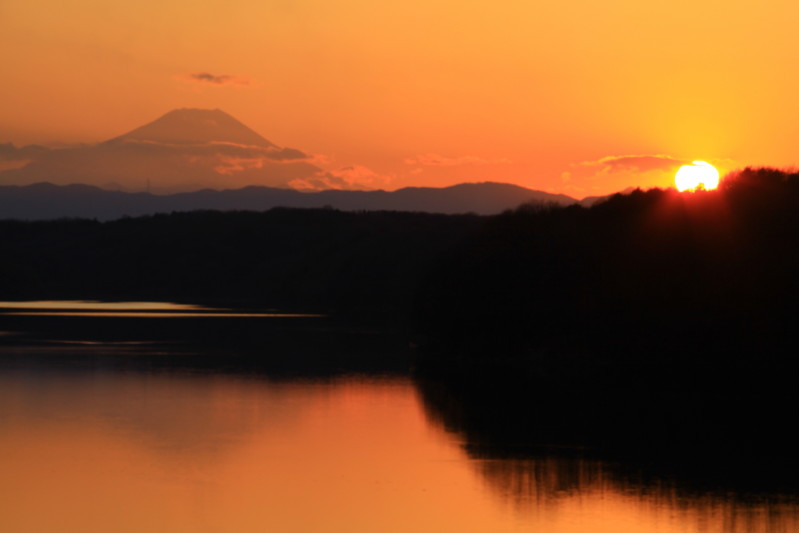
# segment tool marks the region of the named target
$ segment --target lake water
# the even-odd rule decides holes
[[[390,365],[384,370],[345,367],[364,357],[342,358],[341,351],[362,349],[352,339],[368,337],[369,331],[348,332],[342,345],[324,347],[296,342],[302,361],[336,360],[335,371],[310,373],[301,368],[251,367],[244,358],[234,365],[191,364],[202,354],[182,345],[121,335],[116,327],[113,340],[102,337],[33,340],[18,325],[35,326],[30,316],[27,322],[0,323],[0,444],[0,530],[18,533],[47,532],[417,532],[676,533],[796,533],[799,529],[799,507],[793,495],[773,492],[746,494],[729,487],[711,491],[691,490],[677,480],[619,475],[625,466],[576,453],[541,453],[531,457],[494,458],[470,456],[467,436],[446,429],[416,381]],[[260,357],[292,359],[295,355],[287,338],[313,336],[307,321],[306,326],[289,329],[260,326],[268,332],[282,331],[281,342]],[[90,325],[74,322],[64,331],[87,332]],[[366,349],[371,357],[382,357],[370,340]],[[68,317],[72,320],[89,321],[97,329],[97,317]],[[315,324],[317,335],[328,330]]]

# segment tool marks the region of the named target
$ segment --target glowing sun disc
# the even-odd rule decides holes
[[[678,191],[688,191],[695,190],[701,187],[707,190],[718,188],[720,178],[718,170],[712,165],[704,161],[694,161],[689,165],[684,165],[680,167],[675,176],[675,184]]]

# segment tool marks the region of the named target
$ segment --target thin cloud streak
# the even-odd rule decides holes
[[[178,77],[181,81],[193,83],[205,84],[215,86],[223,86],[246,87],[251,84],[251,80],[245,77],[223,74],[225,75],[217,75],[206,72],[201,72],[199,73],[195,73],[180,75]]]
[[[592,161],[587,161],[571,164],[568,171],[562,173],[561,177],[565,190],[576,193],[586,193],[591,194],[604,191],[624,190],[630,187],[650,188],[655,187],[668,187],[672,185],[674,174],[679,167],[690,162],[676,157],[661,154],[645,155],[628,155],[608,156]]]
[[[296,179],[288,183],[289,187],[306,192],[318,191],[327,189],[346,190],[372,190],[386,186],[393,179],[389,176],[379,174],[368,168],[360,165],[351,165],[334,170],[317,172],[313,177]]]
[[[594,168],[606,173],[611,172],[629,171],[640,172],[646,172],[654,170],[670,170],[691,162],[666,155],[624,155],[622,156],[607,156],[595,161],[582,162],[572,166],[577,166]]]

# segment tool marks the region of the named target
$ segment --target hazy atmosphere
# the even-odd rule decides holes
[[[620,0],[605,2],[389,2],[292,0],[193,3],[174,0],[125,4],[93,1],[5,0],[0,5],[0,57],[5,69],[0,94],[0,144],[60,146],[98,143],[124,134],[177,108],[222,109],[277,145],[298,149],[347,187],[396,189],[410,185],[443,186],[469,181],[498,181],[577,197],[614,192],[632,186],[669,186],[675,166],[694,159],[708,160],[724,172],[747,165],[789,166],[797,163],[793,144],[799,75],[794,67],[799,38],[794,26],[799,9],[794,2],[639,2]],[[18,166],[30,156],[0,146],[3,167]],[[218,188],[228,188],[227,175],[220,173]]]

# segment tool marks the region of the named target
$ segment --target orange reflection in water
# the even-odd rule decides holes
[[[0,315],[21,316],[101,317],[120,318],[194,318],[202,317],[213,318],[305,318],[322,317],[326,315],[314,314],[283,313],[269,312],[236,312],[229,309],[209,307],[192,304],[181,304],[169,302],[109,302],[74,300],[41,301],[0,301]]]
[[[326,315],[314,314],[272,313],[236,313],[232,312],[224,313],[204,312],[200,313],[186,312],[175,313],[169,312],[151,312],[145,311],[141,312],[87,311],[61,311],[31,312],[22,311],[18,312],[0,312],[0,315],[21,316],[52,316],[75,317],[97,317],[120,318],[234,318],[307,318],[322,317]]]
[[[169,302],[139,302],[135,301],[113,302],[106,302],[87,300],[37,300],[33,301],[0,301],[0,309],[54,310],[80,310],[113,311],[132,311],[136,310],[149,311],[184,311],[215,310],[219,309],[190,304],[181,304]]]
[[[346,379],[329,382],[278,382],[243,377],[125,372],[67,372],[17,370],[0,372],[0,530],[21,533],[38,531],[127,532],[156,531],[404,532],[445,531],[473,532],[544,531],[551,533],[663,533],[765,531],[788,532],[799,526],[795,513],[770,524],[754,521],[745,530],[730,521],[739,516],[734,508],[717,503],[712,506],[629,493],[603,478],[601,465],[469,460],[455,438],[427,420],[413,385],[405,380]],[[564,483],[576,467],[583,484]]]

